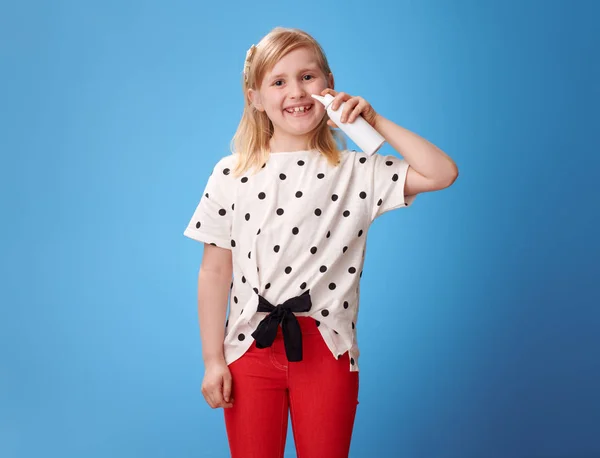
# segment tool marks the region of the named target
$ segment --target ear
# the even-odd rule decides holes
[[[328,87],[332,89],[334,89],[334,77],[332,73],[329,73],[329,75],[327,79],[328,81]]]
[[[248,89],[248,95],[251,102],[254,107],[259,111],[264,111],[264,108],[261,102],[260,93],[256,90],[252,89]]]

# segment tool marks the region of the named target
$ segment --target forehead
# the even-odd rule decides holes
[[[316,56],[313,50],[305,47],[302,47],[294,50],[288,53],[279,60],[267,74],[267,76],[282,76],[288,73],[293,73],[304,69],[311,68],[318,69],[319,67]]]

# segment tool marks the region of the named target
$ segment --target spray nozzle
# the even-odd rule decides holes
[[[325,107],[326,108],[330,105],[334,98],[331,94],[326,94],[322,96],[315,94],[311,94],[312,97],[322,103]]]

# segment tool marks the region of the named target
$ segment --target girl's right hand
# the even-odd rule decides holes
[[[232,377],[229,369],[224,359],[205,363],[205,372],[201,391],[205,399],[212,409],[220,407],[227,408],[233,407],[234,400],[231,396],[232,386]]]

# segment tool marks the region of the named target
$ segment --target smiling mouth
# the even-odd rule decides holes
[[[303,116],[304,115],[312,109],[313,105],[308,105],[300,107],[292,108],[282,110],[289,114],[295,117]]]

